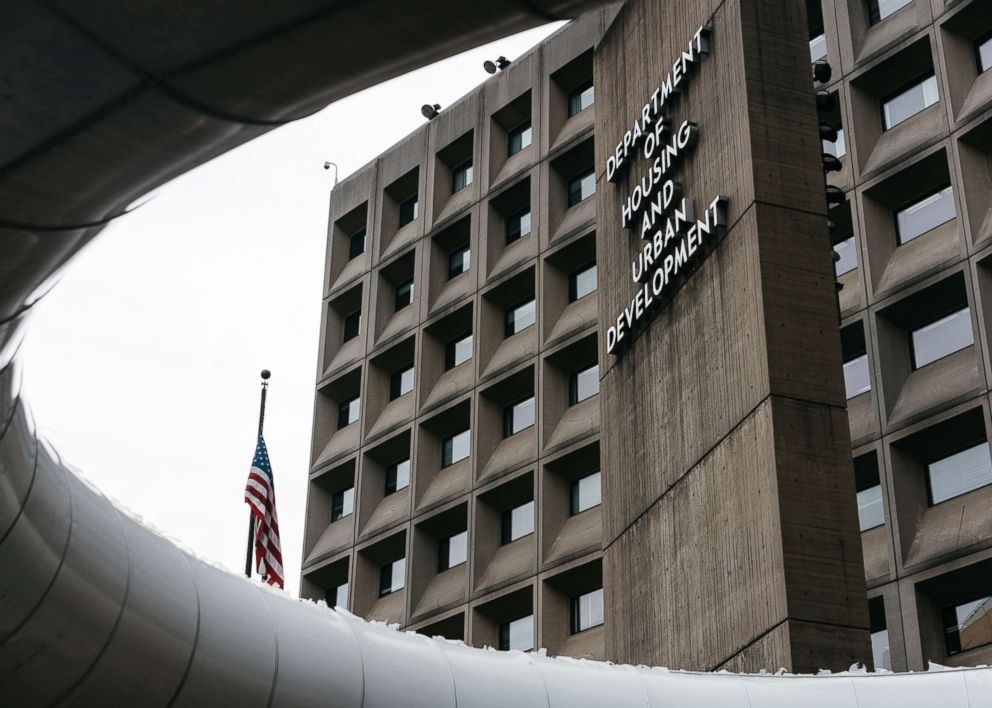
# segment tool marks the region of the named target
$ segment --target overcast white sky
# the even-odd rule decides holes
[[[329,192],[333,177],[322,166],[325,160],[336,161],[345,177],[423,123],[419,108],[424,102],[449,104],[489,77],[481,67],[484,58],[519,56],[561,24],[535,29],[438,63],[336,103],[315,116],[274,131],[199,168],[163,187],[151,202],[112,225],[79,256],[58,287],[37,306],[23,350],[25,393],[40,428],[62,454],[102,491],[200,555],[243,573],[248,512],[242,495],[255,444],[260,369],[272,369],[264,432],[275,474],[288,592],[298,593]]]

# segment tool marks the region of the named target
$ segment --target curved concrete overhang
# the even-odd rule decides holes
[[[553,0],[404,0],[256,2],[148,0],[130,3],[52,1],[41,3],[15,1],[0,5],[0,705],[421,706],[746,705],[901,706],[905,705],[992,706],[992,670],[972,669],[910,675],[860,674],[807,677],[698,674],[488,651],[399,632],[269,590],[223,571],[185,552],[123,512],[79,477],[37,433],[21,393],[16,351],[25,318],[75,252],[142,193],[274,127],[307,115],[343,96],[442,57],[549,20],[574,16],[600,2]]]

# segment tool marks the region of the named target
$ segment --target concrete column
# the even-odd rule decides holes
[[[625,5],[599,45],[595,60],[599,291],[601,338],[604,563],[609,659],[699,670],[845,669],[853,662],[871,663],[865,588],[837,324],[837,311],[804,4],[793,0],[633,0]],[[717,194],[728,197],[726,234],[706,237],[702,252],[664,297],[670,297],[631,338],[630,348],[618,356],[606,353],[607,331],[638,291],[630,267],[647,241],[621,226],[621,205],[650,167],[640,148],[616,185],[605,180],[606,160],[702,25],[708,25],[711,51],[690,68],[665,113],[676,128],[686,119],[698,123],[698,145],[672,172],[696,206],[697,218]]]

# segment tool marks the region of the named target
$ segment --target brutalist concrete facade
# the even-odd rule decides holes
[[[570,484],[600,467],[600,456],[635,414],[606,413],[615,358],[606,354],[602,326],[628,293],[607,283],[604,247],[619,241],[596,230],[597,210],[617,208],[601,181],[597,194],[569,206],[569,180],[593,170],[597,175],[628,118],[616,88],[629,85],[634,103],[670,57],[667,51],[646,62],[647,49],[612,45],[609,61],[595,51],[621,9],[617,6],[569,25],[335,188],[331,195],[324,302],[301,596],[317,598],[347,583],[346,607],[357,614],[476,644],[497,645],[501,624],[532,614],[534,646],[573,656],[661,661],[690,668],[769,668],[783,656],[757,643],[749,654],[699,654],[706,640],[686,632],[681,655],[621,643],[630,633],[612,623],[619,607],[619,583],[632,603],[656,595],[658,555],[604,572],[604,555],[644,509],[621,496],[609,460],[603,459],[603,504],[570,515]],[[858,267],[840,276],[841,339],[812,353],[825,373],[817,393],[786,391],[767,415],[781,426],[801,418],[831,461],[850,443],[859,489],[878,469],[885,523],[862,532],[864,581],[850,575],[861,563],[853,486],[849,478],[797,480],[798,499],[833,490],[842,519],[827,519],[852,551],[846,562],[813,571],[778,561],[780,577],[839,589],[810,622],[861,633],[840,643],[860,647],[869,624],[859,599],[837,603],[836,598],[868,593],[876,629],[880,597],[894,670],[989,660],[987,646],[947,657],[940,616],[944,607],[992,588],[992,487],[983,487],[936,505],[927,504],[926,463],[952,428],[988,440],[990,377],[985,303],[991,295],[992,73],[978,74],[974,42],[992,29],[992,9],[981,2],[914,1],[872,26],[866,0],[809,1],[806,15],[792,3],[743,0],[720,5],[738,21],[783,9],[775,26],[804,36],[759,45],[790,74],[809,40],[823,34],[838,108],[820,117],[845,131],[841,171],[828,177],[847,197],[830,211],[838,243],[853,235]],[[906,353],[916,314],[929,299],[969,305],[975,344],[914,371]],[[814,201],[783,220],[775,203],[757,205],[750,215],[754,232],[785,225],[771,238],[785,254],[794,237],[812,254],[821,238],[823,257],[809,266],[810,278],[829,280],[829,237],[823,229],[824,203]],[[955,219],[896,248],[893,210],[947,183],[954,187]],[[879,101],[932,69],[940,101],[889,130],[881,131]],[[693,603],[677,606],[668,619],[754,615],[754,604],[702,576]],[[572,634],[570,599],[606,585],[606,624]],[[870,363],[870,389],[848,399],[849,436],[837,366],[864,351]],[[783,327],[837,320],[815,296],[775,314]],[[501,545],[501,513],[533,500],[533,533]],[[603,392],[570,406],[570,376],[598,362]],[[599,259],[599,292],[571,301],[568,277]],[[468,532],[467,563],[439,571],[441,541]],[[505,437],[504,410],[534,397],[534,424]],[[766,385],[790,381],[787,336],[767,359]],[[713,63],[743,58],[749,40],[713,35]],[[533,298],[535,325],[507,337],[505,312]],[[442,468],[444,440],[469,429],[469,456]],[[380,567],[404,558],[402,589],[380,596]],[[819,176],[815,134],[792,153],[814,162],[793,165],[805,180]],[[593,80],[595,63],[597,86],[595,103],[570,117],[569,95]],[[472,333],[472,359],[448,369],[446,344]],[[410,458],[410,486],[386,494],[390,464]],[[663,24],[656,4],[633,2],[620,19]],[[507,244],[507,221],[530,207],[531,234]],[[530,120],[532,144],[508,156],[508,135]],[[698,18],[680,15],[664,48],[683,41]],[[701,512],[742,491],[708,485]],[[413,365],[412,392],[391,396],[391,378]],[[353,487],[353,512],[331,522],[332,505]],[[450,258],[467,246],[469,270],[449,278]],[[789,406],[813,399],[823,415],[804,418]],[[345,425],[340,405],[358,397],[358,421]],[[812,656],[842,657],[815,635]],[[778,513],[802,515],[810,508],[789,506],[784,485]],[[352,258],[350,237],[365,229],[364,250]],[[397,309],[397,299],[413,279],[413,304]],[[662,342],[666,312],[645,331]],[[771,433],[764,449],[803,456],[808,450],[782,450]],[[735,516],[717,513],[697,523],[732,524]],[[789,191],[770,176],[757,192]],[[729,98],[710,109],[732,112],[738,105]],[[470,163],[472,183],[453,190]],[[737,288],[760,287],[738,271]],[[626,247],[619,265],[629,272]],[[641,503],[657,499],[642,489]]]

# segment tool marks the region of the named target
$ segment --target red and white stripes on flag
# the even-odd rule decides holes
[[[256,569],[264,582],[284,588],[284,575],[275,500],[274,482],[266,447],[263,438],[259,435],[257,447],[245,489],[245,499],[255,518],[255,538],[254,543]]]

